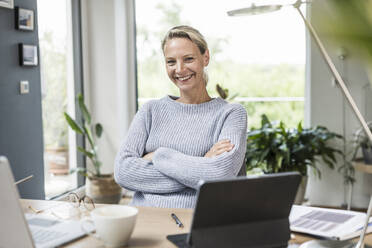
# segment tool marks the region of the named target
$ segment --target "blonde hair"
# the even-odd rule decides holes
[[[192,27],[185,25],[180,25],[182,26],[177,26],[170,29],[166,34],[162,41],[161,46],[163,52],[164,54],[164,49],[166,42],[172,39],[177,38],[184,38],[189,40],[196,44],[201,54],[204,55],[208,48],[207,42],[205,40],[203,35],[196,29]],[[205,83],[206,85],[208,81],[208,76],[206,72],[207,71],[204,71],[203,76]]]

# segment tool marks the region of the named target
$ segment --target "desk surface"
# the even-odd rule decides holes
[[[190,230],[192,214],[192,209],[170,209],[158,208],[138,207],[139,211],[135,228],[133,233],[129,242],[129,247],[137,247],[145,248],[147,247],[158,248],[176,247],[165,238],[169,234],[185,233]],[[58,208],[59,205],[66,204],[65,202],[54,201],[28,200],[22,199],[21,201],[22,207],[25,213],[34,213],[29,209],[29,205],[36,210],[46,210],[43,212],[49,213],[54,209]],[[74,248],[82,248],[89,247],[93,248],[104,247],[101,241],[93,237],[84,237],[63,247]],[[313,238],[295,233],[290,242],[291,243],[301,243],[313,239]],[[179,228],[171,217],[170,213],[175,213],[183,223],[185,227],[183,228]],[[366,235],[366,244],[372,244],[372,234]],[[104,205],[98,205],[95,207],[100,207]]]

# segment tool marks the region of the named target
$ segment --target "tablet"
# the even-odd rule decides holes
[[[169,235],[168,239],[179,247],[244,247],[248,246],[263,247],[286,247],[290,237],[289,222],[288,218],[299,185],[301,180],[301,175],[296,172],[268,174],[258,176],[242,177],[212,181],[202,182],[199,187],[197,201],[193,217],[190,233],[181,235]]]

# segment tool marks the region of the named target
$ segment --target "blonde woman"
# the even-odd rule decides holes
[[[209,180],[236,177],[243,164],[246,146],[246,137],[247,117],[245,109],[240,104],[229,104],[221,98],[211,98],[206,90],[207,78],[205,70],[209,63],[210,57],[207,44],[203,36],[194,28],[187,26],[177,26],[168,31],[162,43],[162,48],[165,60],[166,70],[170,79],[179,89],[179,97],[167,96],[158,100],[152,100],[143,105],[134,118],[129,129],[128,134],[117,155],[115,162],[115,178],[117,183],[127,189],[135,191],[131,205],[176,208],[194,208],[196,201],[196,191],[200,180]]]

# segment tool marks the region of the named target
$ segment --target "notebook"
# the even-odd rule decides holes
[[[81,229],[79,221],[63,221],[46,215],[32,214],[24,214],[19,201],[19,194],[14,182],[13,176],[7,158],[0,156],[0,226],[0,248],[12,248],[16,247],[29,248],[38,248],[55,247],[76,239],[85,235],[85,234]]]
[[[167,235],[167,238],[178,247],[212,247],[216,248],[223,247],[287,247],[290,238],[289,219],[290,212],[301,178],[300,174],[296,172],[269,174],[260,176],[248,177],[242,177],[213,181],[208,181],[200,184],[198,191],[196,206],[194,211],[190,233],[186,234]]]

